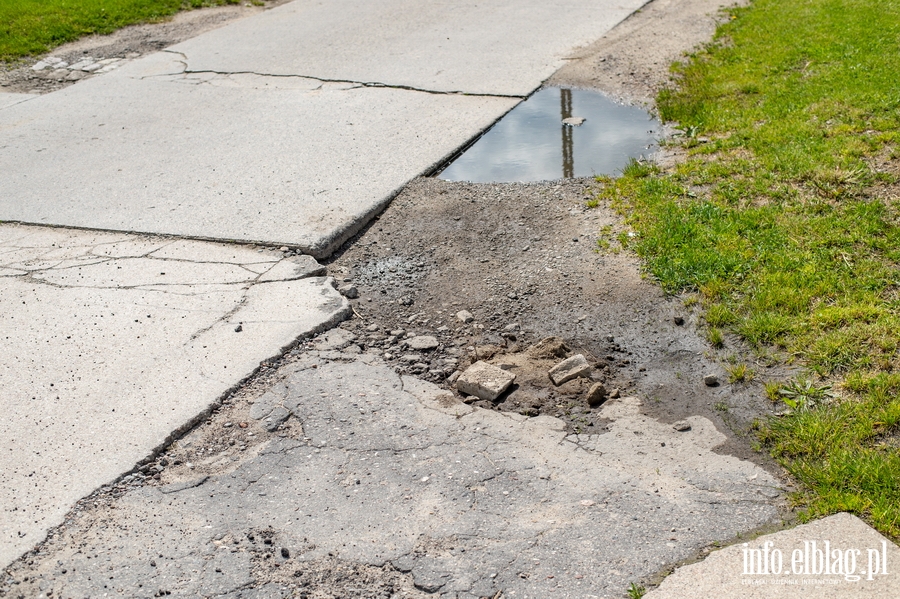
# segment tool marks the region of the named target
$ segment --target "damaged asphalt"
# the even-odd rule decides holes
[[[531,418],[468,406],[438,386],[394,373],[375,356],[350,353],[325,358],[316,350],[299,352],[275,374],[277,381],[262,396],[232,401],[158,457],[162,475],[136,484],[123,483],[109,507],[75,513],[44,550],[38,566],[11,568],[15,593],[76,596],[97,594],[101,587],[112,596],[149,597],[161,591],[181,596],[252,597],[417,597],[425,593],[457,598],[504,597],[602,597],[619,595],[625,581],[647,578],[662,564],[686,559],[702,545],[762,526],[777,515],[778,481],[758,466],[711,450],[725,438],[706,418],[694,417],[684,433],[640,414],[638,398],[610,399],[600,414],[611,421],[609,432],[600,436],[567,434],[561,421],[545,416]],[[354,577],[319,585],[302,582],[303,574],[329,560],[376,570],[378,584],[354,589]],[[289,415],[273,435],[265,432],[266,411],[282,407]],[[239,440],[233,445],[215,441],[233,433]],[[266,405],[255,420],[248,414],[261,403]]]

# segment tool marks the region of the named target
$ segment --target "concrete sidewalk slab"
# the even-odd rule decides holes
[[[787,530],[759,537],[746,543],[739,543],[710,554],[704,561],[680,568],[662,582],[658,588],[646,594],[646,599],[693,599],[701,597],[715,597],[719,599],[793,599],[799,597],[813,597],[817,599],[870,599],[896,597],[900,591],[900,548],[853,515],[841,513]],[[826,548],[829,553],[827,570],[824,561]],[[778,569],[778,574],[772,573],[771,568]]]
[[[469,0],[450,2],[335,0],[326,3],[298,0],[170,48],[185,55],[190,71],[245,72],[275,75],[302,75],[335,80],[363,82],[433,91],[526,96],[556,71],[575,48],[593,42],[647,2],[643,0],[594,1],[588,0],[564,0],[556,2],[495,0]]]
[[[0,224],[0,339],[0,412],[4,433],[0,440],[0,515],[0,565],[5,565],[45,537],[76,501],[134,466],[258,367],[259,363],[303,335],[334,325],[349,314],[348,304],[323,277],[293,280],[295,272],[281,255],[245,247],[135,236]],[[284,273],[282,278],[260,283],[271,271]]]
[[[777,516],[778,481],[758,466],[712,450],[725,439],[706,418],[693,417],[691,431],[680,432],[643,414],[635,397],[609,401],[601,415],[611,421],[608,433],[589,435],[566,434],[563,422],[548,416],[530,417],[467,406],[435,385],[397,374],[373,355],[357,351],[308,351],[278,370],[269,390],[236,399],[166,452],[167,465],[159,482],[124,484],[71,517],[52,543],[10,570],[10,580],[22,581],[15,592],[61,596],[95,596],[105,583],[123,596],[147,596],[160,589],[175,596],[258,597],[438,597],[449,599],[509,598],[620,597],[629,584],[691,555],[706,544],[767,523]],[[265,415],[276,409],[284,427],[267,433]],[[407,581],[403,589],[379,584],[399,571]],[[372,577],[361,580],[353,574],[367,567]],[[247,430],[227,425],[249,419]]]
[[[595,40],[645,1],[508,2],[423,3],[401,0],[377,3],[343,0],[323,4],[299,0],[223,27],[58,92],[0,110],[0,219],[31,223],[291,245],[317,257],[327,256],[382,209],[405,183],[442,162],[541,84],[576,46]]]
[[[0,110],[19,103],[39,97],[34,94],[11,93],[5,92],[0,92]]]
[[[0,218],[23,222],[293,245],[318,257],[327,255],[380,211],[407,180],[432,167],[514,105],[515,99],[431,94],[328,83],[304,78],[184,75],[176,54],[162,53],[130,64],[117,71],[0,111],[0,134],[6,139],[0,150]]]

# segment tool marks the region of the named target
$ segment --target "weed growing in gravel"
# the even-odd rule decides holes
[[[238,4],[241,0],[79,0],[75,2],[64,0],[7,0],[0,3],[0,61],[10,61],[26,56],[40,54],[62,44],[90,34],[106,34],[125,26],[138,23],[159,21],[181,10],[215,5]]]
[[[627,594],[630,599],[641,599],[645,595],[646,591],[645,587],[639,586],[632,582],[627,590]]]
[[[772,453],[806,486],[795,498],[810,518],[846,509],[863,517],[884,533],[900,537],[900,451],[879,440],[900,430],[900,277],[897,270],[900,259],[900,101],[895,78],[900,69],[900,0],[756,0],[749,7],[732,9],[732,19],[720,28],[713,43],[675,68],[680,84],[659,94],[658,105],[664,119],[678,122],[683,135],[672,141],[685,147],[686,159],[665,173],[651,164],[632,162],[614,182],[605,182],[596,199],[619,208],[637,235],[629,243],[666,292],[696,292],[704,308],[710,344],[722,344],[724,330],[738,335],[759,352],[804,365],[810,373],[809,386],[767,384],[767,396],[804,406],[761,427],[760,435]],[[830,382],[842,387],[844,398],[818,402],[809,394]]]

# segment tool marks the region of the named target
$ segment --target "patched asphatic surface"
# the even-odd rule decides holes
[[[173,447],[160,486],[124,486],[122,499],[97,501],[94,509],[74,518],[55,544],[47,546],[31,565],[20,563],[9,572],[25,592],[40,584],[62,596],[92,594],[102,577],[127,597],[162,588],[176,596],[256,597],[288,597],[320,587],[302,587],[305,574],[334,559],[333,567],[375,567],[405,573],[417,589],[463,599],[503,597],[619,597],[630,582],[652,574],[662,566],[688,557],[704,545],[766,523],[777,515],[778,481],[756,465],[712,451],[724,438],[706,418],[691,417],[692,431],[683,434],[642,414],[636,398],[610,400],[601,414],[612,421],[607,434],[568,435],[562,422],[546,416],[532,418],[469,407],[434,385],[394,373],[375,356],[328,351],[304,353],[277,374],[282,378],[250,407],[265,424],[266,412],[280,408],[290,413],[284,431],[268,434],[254,424],[243,430],[233,425],[247,407],[243,401],[227,409]],[[183,448],[200,453],[191,467],[170,465]],[[241,441],[220,443],[220,436]]]
[[[0,224],[0,408],[4,432],[0,440],[0,568],[43,539],[77,500],[128,470],[257,367],[301,335],[329,326],[346,317],[350,308],[324,277],[297,279],[297,260],[241,246]]]

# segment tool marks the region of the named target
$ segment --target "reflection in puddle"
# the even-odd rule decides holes
[[[657,150],[656,142],[661,133],[661,124],[645,111],[636,107],[619,105],[597,92],[556,88],[548,88],[539,91],[517,106],[437,176],[445,180],[477,182],[523,182],[618,173],[630,159],[648,155]]]

